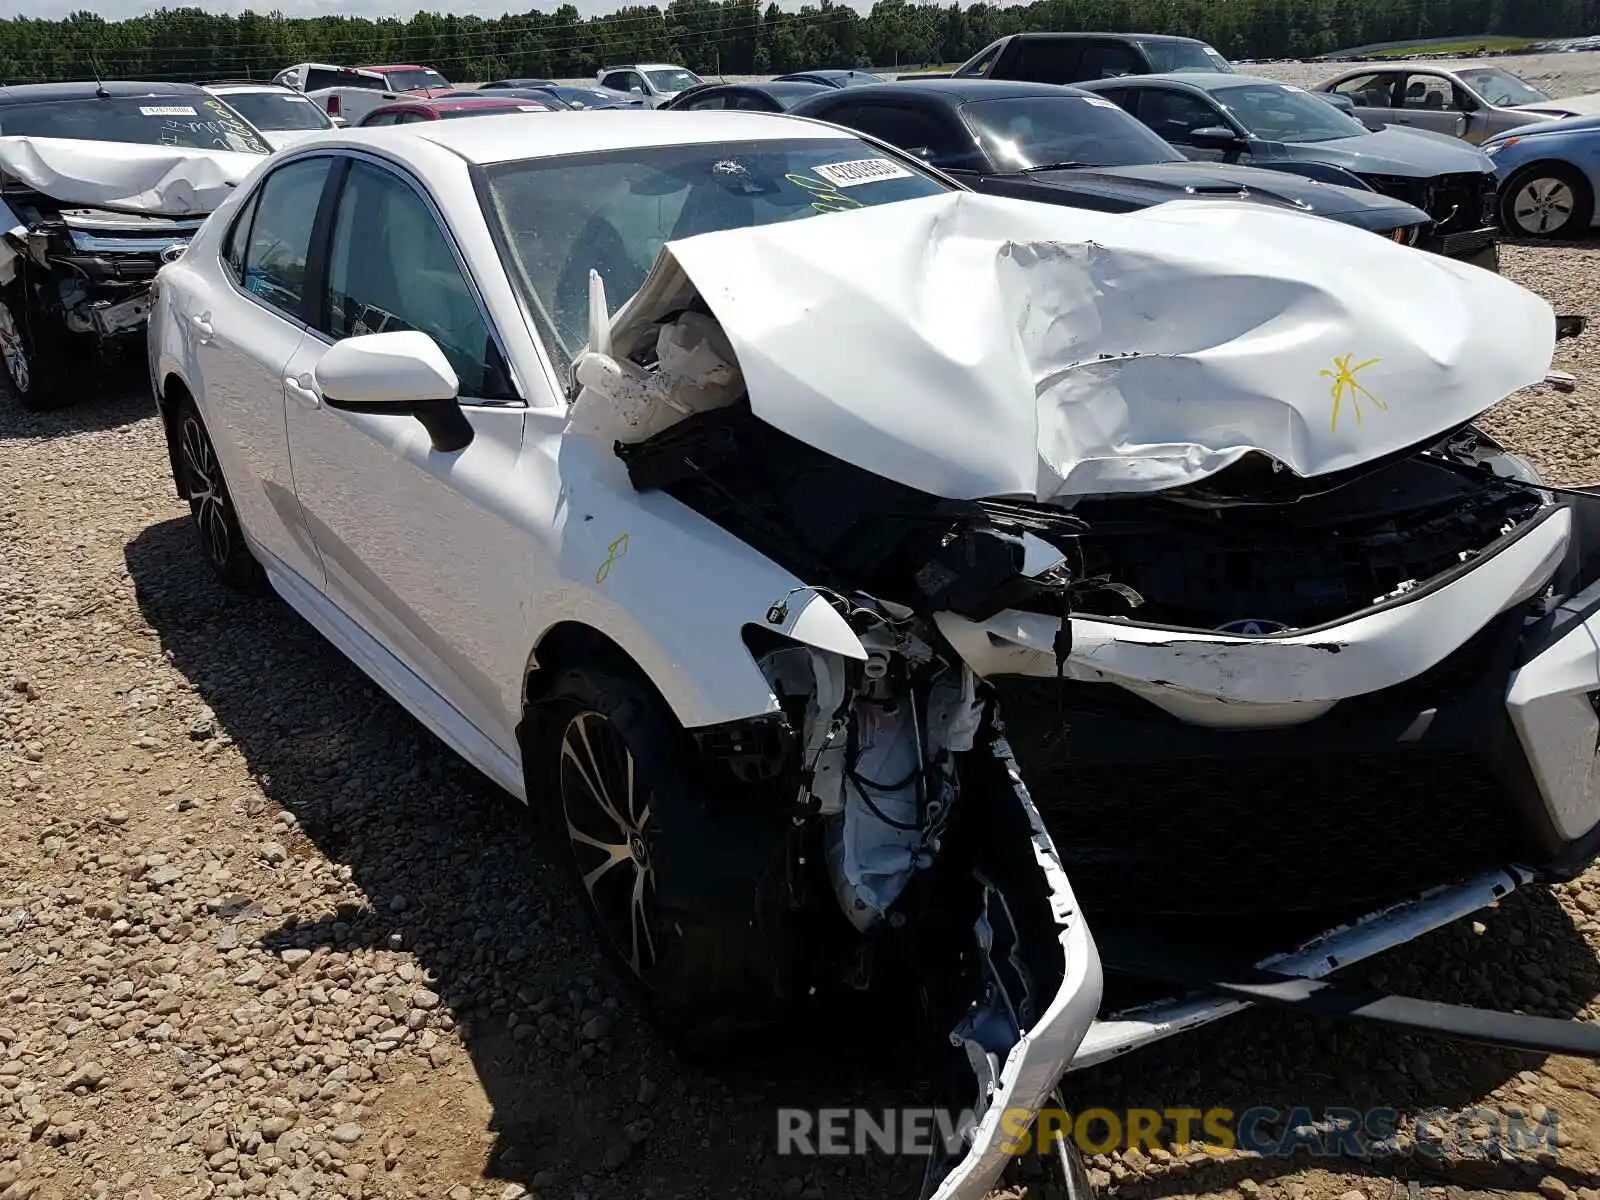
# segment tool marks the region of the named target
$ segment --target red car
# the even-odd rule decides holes
[[[383,75],[388,91],[429,96],[437,95],[451,90],[452,86],[436,69],[410,64],[392,64],[388,65],[369,65],[357,69]]]
[[[358,127],[386,126],[406,123],[498,114],[556,111],[556,106],[531,99],[513,98],[442,98],[410,100],[374,109],[358,122]]]

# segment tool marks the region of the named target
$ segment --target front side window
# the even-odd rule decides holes
[[[345,71],[320,68],[313,68],[308,71],[303,90],[309,92],[336,87],[350,87],[380,91],[387,90],[386,83],[383,77],[351,71]]]
[[[1512,106],[1550,102],[1551,96],[1517,76],[1497,67],[1463,69],[1457,72],[1463,83],[1489,104],[1497,106]]]
[[[352,164],[341,193],[329,255],[325,332],[336,339],[399,330],[420,330],[433,338],[457,374],[462,396],[483,399],[511,399],[503,365],[481,310],[447,238],[429,206],[404,180],[364,161]]]
[[[727,93],[716,92],[690,99],[683,107],[690,110],[723,110],[727,105]]]
[[[850,126],[890,144],[909,151],[927,150],[936,159],[944,159],[959,153],[962,148],[938,121],[928,113],[900,105],[869,103],[858,103]]]
[[[259,130],[278,131],[320,130],[331,128],[331,121],[320,107],[303,95],[289,92],[237,92],[228,94],[227,102]]]
[[[1175,145],[1189,145],[1192,132],[1196,129],[1228,125],[1225,118],[1208,102],[1193,94],[1156,89],[1145,89],[1141,94],[1139,105],[1140,120],[1161,139]]]
[[[0,106],[0,136],[30,136],[264,154],[271,153],[271,148],[240,114],[219,98],[208,95],[180,94],[173,95],[97,97]]]
[[[994,162],[1001,170],[1034,170],[1054,166],[1063,168],[1120,166],[1183,160],[1166,143],[1113,103],[1098,95],[1094,97],[1026,98],[983,100],[964,105],[962,115]]]
[[[1292,85],[1260,83],[1227,86],[1213,90],[1211,96],[1256,138],[1292,143],[1310,143],[1367,134],[1366,126],[1327,103]]]
[[[945,184],[851,137],[831,137],[646,148],[498,164],[486,170],[488,218],[504,244],[509,274],[523,292],[558,362],[570,362],[587,341],[588,271],[600,272],[612,311],[639,288],[665,242],[719,230],[750,227],[941,194]]]
[[[1150,40],[1138,42],[1149,61],[1151,71],[1155,73],[1196,72],[1215,72],[1232,73],[1232,66],[1218,51],[1203,43],[1183,41]]]
[[[295,161],[272,172],[261,185],[254,203],[256,209],[242,266],[242,287],[295,319],[303,319],[308,259],[313,228],[332,159],[321,157]]]
[[[607,75],[602,81],[603,86],[622,91],[642,91],[642,81],[636,73],[629,71],[621,71]]]

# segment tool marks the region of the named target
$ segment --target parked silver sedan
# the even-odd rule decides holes
[[[1477,143],[1490,136],[1523,125],[1581,115],[1600,115],[1600,92],[1557,100],[1518,76],[1498,66],[1468,66],[1456,70],[1406,63],[1377,67],[1367,64],[1318,84],[1313,91],[1350,97],[1355,106],[1354,115],[1368,124],[1398,124],[1436,131]]]

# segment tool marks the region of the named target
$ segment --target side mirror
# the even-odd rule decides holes
[[[1324,101],[1349,115],[1353,115],[1356,107],[1354,101],[1350,96],[1340,93],[1315,93]]]
[[[1189,143],[1197,148],[1212,150],[1230,150],[1242,145],[1242,139],[1229,128],[1222,126],[1209,126],[1192,130],[1188,136]]]
[[[418,331],[397,331],[356,336],[339,341],[324,354],[311,373],[328,408],[415,417],[429,433],[434,449],[446,453],[462,449],[472,442],[475,432],[458,405],[459,379],[433,338]]]
[[[330,120],[333,126],[340,128],[346,127],[348,123],[347,119],[341,115],[330,115]]]
[[[629,88],[630,93],[641,95],[643,95],[643,89],[639,86],[636,85]]]

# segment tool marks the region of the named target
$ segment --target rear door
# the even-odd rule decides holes
[[[1452,80],[1440,73],[1428,71],[1413,71],[1407,74],[1401,100],[1402,107],[1393,114],[1395,123],[1460,137],[1466,133],[1465,104]]]
[[[318,588],[324,582],[321,564],[295,495],[285,428],[285,379],[287,367],[306,335],[306,283],[312,267],[313,231],[335,160],[327,155],[292,160],[268,174],[234,222],[224,243],[224,270],[229,286],[184,295],[184,335],[195,364],[200,403],[242,523],[258,547],[277,561],[267,565],[290,569]]]

